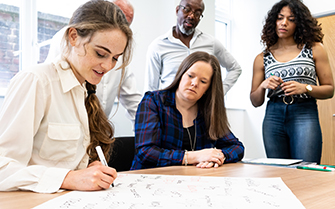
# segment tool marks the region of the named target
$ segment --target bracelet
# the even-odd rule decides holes
[[[184,164],[186,167],[188,163],[187,158],[188,152],[189,151],[185,150]]]

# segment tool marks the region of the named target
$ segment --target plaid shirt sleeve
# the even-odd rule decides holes
[[[169,122],[163,120],[163,116],[167,121],[171,117],[165,117],[169,107],[166,107],[159,98],[158,93],[152,92],[147,92],[140,103],[136,114],[135,125],[135,147],[136,153],[132,165],[131,170],[147,168],[181,164],[184,155],[184,151],[177,148],[173,139],[167,137],[168,133],[164,133],[163,129],[167,127]],[[174,132],[175,128],[169,128],[170,131]],[[162,140],[166,140],[163,144]],[[168,148],[166,144],[170,144]],[[179,140],[178,138],[174,140]]]
[[[219,138],[216,142],[216,148],[221,149],[226,158],[225,163],[231,163],[239,161],[243,158],[244,154],[244,147],[242,143],[235,137],[233,133],[230,132],[229,134],[222,138]]]

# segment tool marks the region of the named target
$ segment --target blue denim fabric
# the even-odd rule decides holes
[[[287,105],[282,102],[274,102],[269,100],[267,104],[266,113],[263,122],[263,139],[267,157],[272,158],[301,159],[308,162],[315,162],[320,163],[322,147],[322,135],[318,115],[318,111],[316,101],[312,100],[300,103],[294,103],[290,105]]]

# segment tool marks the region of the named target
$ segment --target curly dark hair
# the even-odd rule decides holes
[[[324,35],[321,30],[322,30],[321,26],[315,18],[313,18],[308,8],[299,0],[281,0],[280,2],[276,3],[268,13],[263,28],[261,37],[261,41],[265,46],[267,51],[269,51],[270,47],[274,45],[278,40],[278,36],[276,32],[276,23],[278,15],[283,7],[288,6],[293,14],[295,19],[296,28],[294,34],[294,40],[298,46],[305,44],[307,48],[311,48],[314,42],[322,42]]]

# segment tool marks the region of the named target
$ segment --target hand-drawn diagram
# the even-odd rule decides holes
[[[194,208],[237,209],[244,208],[271,209],[292,208],[299,209],[304,207],[280,178],[252,178],[230,177],[181,176],[177,175],[152,175],[130,174],[119,174],[114,183],[115,186],[103,191],[89,192],[83,192],[75,191],[56,198],[36,207],[35,209],[53,208],[58,209],[73,209],[77,208],[94,209],[136,209],[165,208],[173,209],[182,208]]]

